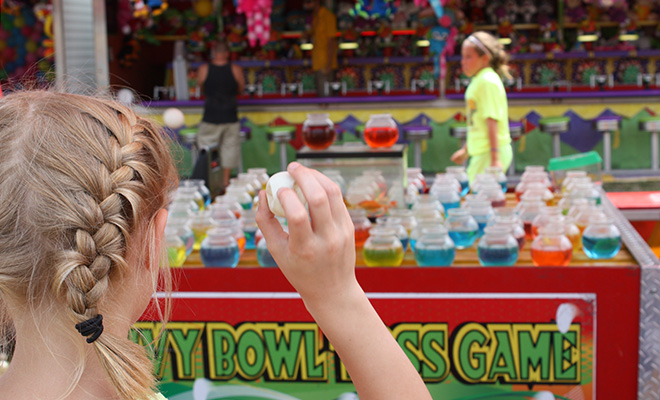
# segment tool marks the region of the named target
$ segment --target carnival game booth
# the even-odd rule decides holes
[[[482,183],[456,205],[443,194],[462,189],[459,170],[449,170],[427,186],[431,198],[419,194],[425,187],[418,171],[406,171],[404,146],[396,145],[388,149],[363,149],[329,147],[311,156],[302,150],[297,156],[301,163],[318,168],[342,186],[356,229],[357,277],[373,304],[427,384],[435,399],[541,399],[652,398],[658,390],[657,293],[659,260],[602,191],[589,183],[588,171],[566,173],[553,161],[553,178],[562,179],[566,190],[561,200],[550,194],[547,183],[535,182],[543,168],[528,168],[520,188],[521,204],[516,212],[516,193],[502,193],[502,171],[478,179]],[[173,231],[176,222],[168,220],[167,243],[177,285],[172,297],[173,313],[164,333],[155,315],[147,312],[136,326],[145,336],[135,336],[137,341],[156,339],[156,365],[163,393],[170,399],[193,399],[193,392],[207,394],[203,398],[354,399],[354,389],[342,363],[306,311],[301,300],[277,268],[254,224],[254,213],[236,191],[261,188],[265,180],[263,169],[239,177],[227,194],[211,203],[208,214],[196,212],[188,229]],[[179,218],[182,203],[204,203],[204,198],[181,188],[169,215]],[[565,208],[569,200],[573,202],[565,218],[561,212],[544,225],[536,217],[527,225],[536,206],[536,216]],[[399,179],[407,189],[403,201],[413,209],[397,209],[394,200]],[[365,188],[377,189],[384,186],[387,196],[364,201]],[[561,221],[562,248],[546,247],[555,242],[552,225]],[[433,257],[421,256],[438,235],[443,238]],[[510,215],[523,222],[496,235]],[[605,236],[594,232],[601,218],[608,221]],[[388,211],[386,219],[376,219],[371,231],[365,224]],[[436,201],[446,210],[443,223]],[[238,213],[243,221],[240,231],[236,227]],[[577,210],[575,225],[567,220]],[[485,231],[481,239],[475,240],[480,227]],[[575,193],[587,191],[578,201]],[[406,225],[416,218],[417,227]],[[190,181],[183,188],[199,185]]]
[[[626,249],[610,262],[594,262],[581,257],[565,267],[534,267],[528,257],[514,267],[479,267],[474,250],[451,267],[415,267],[409,259],[401,268],[368,269],[358,260],[358,279],[376,308],[420,372],[435,399],[532,398],[547,390],[560,399],[651,398],[657,391],[657,359],[653,330],[657,328],[657,260],[623,218],[616,221],[627,227],[623,235]],[[174,308],[166,333],[160,338],[158,369],[163,393],[170,399],[190,399],[194,379],[211,379],[217,399],[232,394],[238,398],[335,399],[354,390],[338,356],[329,347],[293,289],[277,269],[258,268],[255,251],[247,251],[236,269],[201,268],[194,260],[174,273],[180,285],[172,295]],[[156,338],[162,325],[147,318],[135,325],[149,338]]]

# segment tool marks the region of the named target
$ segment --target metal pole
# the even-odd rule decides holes
[[[560,157],[561,155],[561,144],[560,135],[557,131],[556,133],[552,133],[553,137],[553,157]]]
[[[604,171],[611,171],[611,132],[607,131],[603,133],[603,147]]]
[[[94,33],[95,74],[97,88],[107,88],[109,84],[109,67],[108,46],[106,20],[106,16],[105,1],[101,0],[93,0],[93,7]]]
[[[651,132],[651,166],[652,170],[656,170],[660,169],[659,156],[659,149],[658,132]]]
[[[418,140],[414,142],[414,163],[416,168],[421,168],[422,166],[422,156],[421,145],[421,141]]]
[[[280,165],[281,171],[286,171],[287,166],[287,162],[286,141],[281,141],[279,145],[280,145]]]
[[[508,176],[512,176],[515,175],[515,142],[512,141],[511,143],[512,151],[512,156],[511,163],[508,169],[507,174]]]

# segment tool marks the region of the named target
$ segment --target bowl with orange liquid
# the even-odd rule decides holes
[[[391,114],[375,114],[370,116],[370,118],[366,124],[364,130],[364,139],[367,145],[372,148],[388,148],[394,145],[397,141],[399,137],[399,129]]]

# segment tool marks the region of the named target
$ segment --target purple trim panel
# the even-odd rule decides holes
[[[401,128],[405,131],[419,131],[428,132],[433,131],[431,127],[427,125],[405,125]]]
[[[622,117],[617,115],[603,115],[594,119],[594,121],[621,121],[622,119]]]
[[[328,104],[351,103],[374,103],[397,102],[432,101],[439,98],[435,95],[416,95],[394,96],[382,96],[374,95],[371,96],[324,97],[324,98],[313,97],[307,98],[300,98],[260,99],[256,98],[252,99],[240,99],[238,102],[239,106],[256,105],[288,105],[299,104],[303,105],[312,104]],[[204,100],[184,101],[171,101],[155,101],[142,103],[144,106],[151,107],[203,107]]]
[[[646,97],[653,97],[660,96],[660,90],[647,90],[642,89],[638,90],[604,91],[599,91],[595,90],[591,92],[538,92],[530,93],[508,92],[506,97],[509,99],[542,99],[557,98],[561,99],[580,98],[601,98]],[[454,100],[464,100],[464,94],[448,94],[445,99]]]

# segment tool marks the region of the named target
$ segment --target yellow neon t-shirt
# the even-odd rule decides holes
[[[335,15],[325,7],[321,6],[313,21],[313,40],[312,61],[312,69],[316,71],[324,69],[328,66],[328,40],[336,38],[337,30],[337,23]],[[336,50],[334,53],[335,57],[331,62],[330,66],[333,70],[337,68]]]
[[[507,96],[501,78],[492,68],[486,67],[478,72],[472,79],[466,91],[465,97],[466,101],[466,110],[468,129],[466,142],[468,154],[473,156],[490,152],[490,145],[486,120],[490,118],[497,121],[497,127],[498,147],[509,145],[511,141],[509,129]]]

